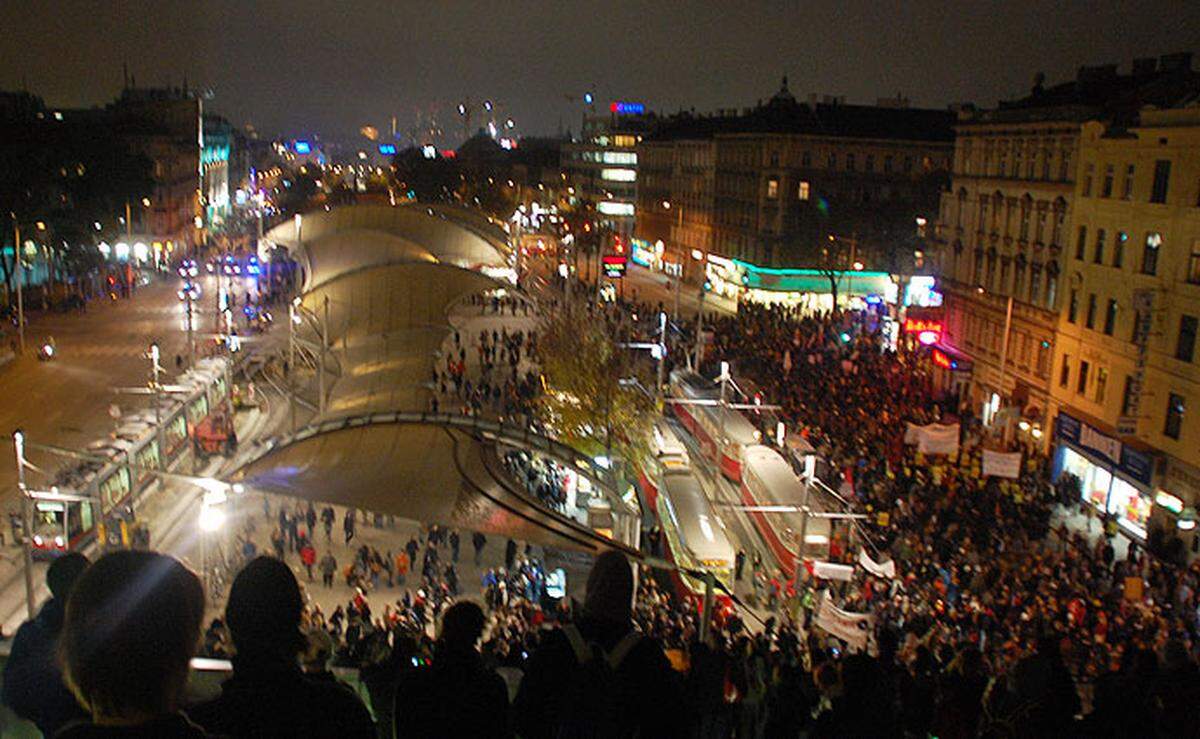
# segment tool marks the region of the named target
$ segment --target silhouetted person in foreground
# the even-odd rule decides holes
[[[69,594],[76,580],[89,564],[88,559],[79,553],[67,553],[50,564],[46,577],[51,596],[35,618],[22,624],[14,637],[10,655],[4,668],[2,700],[19,716],[34,723],[45,736],[52,736],[65,723],[88,716],[65,685],[57,659],[58,643]]]
[[[587,580],[585,604],[576,623],[549,633],[529,661],[514,704],[515,729],[525,739],[537,739],[566,736],[579,737],[673,737],[685,735],[687,725],[680,678],[672,669],[658,642],[637,632],[630,616],[634,586],[631,565],[622,552],[609,551],[598,557]]]
[[[198,578],[174,558],[147,551],[118,551],[103,556],[79,577],[69,599],[60,640],[60,653],[68,686],[90,714],[92,721],[69,724],[55,736],[67,739],[114,737],[177,738],[200,739],[209,736],[180,712],[188,677],[189,661],[197,648],[204,611],[204,590]]]
[[[226,609],[226,622],[236,651],[232,659],[233,677],[223,682],[221,695],[188,711],[193,720],[212,733],[234,737],[337,737],[370,739],[376,735],[369,713],[353,691],[339,683],[310,678],[302,673],[297,657],[308,645],[300,627],[303,604],[299,587],[290,567],[274,557],[260,556],[246,565],[233,582]]]
[[[511,735],[508,724],[508,700],[506,684],[499,675],[485,666],[476,646],[482,636],[485,620],[483,610],[475,603],[464,601],[453,605],[443,615],[441,635],[436,644],[431,667],[408,672],[397,687],[395,709],[395,736],[416,738],[450,736],[475,737],[507,737]]]

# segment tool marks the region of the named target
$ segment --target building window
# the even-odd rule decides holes
[[[1171,165],[1170,160],[1156,160],[1155,165],[1154,176],[1150,201],[1152,203],[1165,203],[1167,198]]]
[[[855,171],[856,167],[856,155],[852,153],[846,155],[846,171]]]
[[[1132,408],[1133,398],[1133,377],[1126,374],[1125,378],[1122,398],[1121,415],[1128,416]]]
[[[812,162],[811,151],[805,150],[802,154],[801,162],[801,166],[805,168],[811,168]]]
[[[1123,255],[1125,244],[1128,239],[1128,234],[1123,231],[1118,231],[1114,243],[1114,252],[1112,266],[1119,269],[1123,266]]]
[[[1035,304],[1039,302],[1041,287],[1041,266],[1035,263],[1031,268],[1030,287],[1028,297],[1028,302]]]
[[[1175,355],[1176,359],[1186,362],[1193,362],[1195,347],[1197,337],[1198,321],[1197,316],[1181,315]]]
[[[905,156],[903,163],[903,171],[906,173],[911,172],[913,167],[913,160],[911,156]]]
[[[1114,170],[1114,165],[1109,164],[1105,166],[1104,178],[1102,184],[1102,188],[1100,197],[1105,198],[1111,197],[1113,189],[1115,173]]]
[[[1070,292],[1070,296],[1068,310],[1068,321],[1073,324],[1077,322],[1078,300],[1078,289],[1072,288]]]
[[[777,199],[779,187],[779,180],[774,178],[768,179],[767,188],[767,199]]]
[[[1064,140],[1060,151],[1059,174],[1058,181],[1065,182],[1069,181],[1070,167],[1070,143]]]
[[[1179,395],[1171,393],[1168,398],[1167,410],[1163,433],[1167,437],[1178,440],[1180,436],[1185,408],[1185,399]]]
[[[883,173],[891,173],[893,170],[893,158],[890,154],[884,157],[883,168]],[[970,174],[970,157],[968,156],[965,163],[966,165],[966,173]]]
[[[1132,164],[1128,164],[1126,168],[1122,189],[1122,200],[1130,200],[1132,197],[1133,184],[1135,171],[1135,166]]]
[[[1047,341],[1042,341],[1038,344],[1037,353],[1037,376],[1044,378],[1048,378],[1050,353],[1050,343]]]
[[[1054,217],[1051,244],[1056,247],[1060,247],[1062,240],[1062,235],[1065,218],[1065,212],[1059,209],[1054,212]]]
[[[875,163],[874,156],[869,154],[865,158],[865,172],[874,172],[874,167]]]
[[[1095,402],[1098,404],[1103,404],[1105,399],[1106,389],[1109,372],[1106,368],[1098,368],[1095,385]]]
[[[1086,395],[1088,381],[1088,377],[1090,366],[1089,362],[1080,360],[1079,371],[1077,379],[1077,394]]]
[[[1114,331],[1117,314],[1117,301],[1114,299],[1109,299],[1107,302],[1104,327],[1103,332],[1109,336],[1113,335]]]
[[[1094,264],[1104,264],[1104,257],[1106,237],[1106,229],[1097,229],[1093,260]]]
[[[1020,222],[1019,239],[1022,241],[1027,241],[1029,236],[1030,218],[1030,208],[1031,204],[1028,200],[1022,203],[1020,217]]]
[[[1037,213],[1037,223],[1035,235],[1035,241],[1038,243],[1044,243],[1044,232],[1047,215],[1045,208],[1040,208]]]
[[[1094,174],[1094,164],[1090,163],[1085,166],[1085,174],[1083,184],[1083,189],[1082,193],[1083,197],[1091,197],[1092,185]]]
[[[802,201],[808,201],[810,198],[810,183],[807,181],[800,181],[798,185],[797,198]]]
[[[1069,355],[1063,354],[1063,360],[1060,371],[1059,383],[1061,388],[1066,388],[1069,382],[1070,368],[1070,359]]]
[[[1097,301],[1094,292],[1088,295],[1085,324],[1087,329],[1094,329],[1095,317]]]
[[[1156,275],[1159,250],[1162,243],[1162,238],[1160,232],[1150,232],[1146,234],[1143,253],[1142,268],[1142,273],[1148,275]]]
[[[1085,259],[1086,245],[1088,233],[1086,226],[1081,225],[1079,228],[1075,253],[1075,258],[1081,261]]]
[[[830,153],[827,157],[827,169],[832,170],[836,169],[837,161],[837,157],[835,153]]]
[[[1187,282],[1194,284],[1200,284],[1200,238],[1193,242],[1192,250],[1189,258],[1187,276]]]
[[[1141,312],[1135,308],[1133,311],[1130,341],[1136,345],[1139,344],[1140,338],[1139,325],[1142,319]]]

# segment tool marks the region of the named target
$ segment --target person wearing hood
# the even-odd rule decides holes
[[[68,597],[78,577],[89,566],[89,560],[81,554],[72,552],[59,557],[48,568],[46,579],[51,595],[36,617],[21,625],[14,638],[10,654],[4,668],[2,701],[19,716],[34,723],[45,736],[52,736],[67,722],[88,716],[65,685],[56,654]]]
[[[376,732],[368,710],[351,689],[337,682],[312,678],[303,673],[297,658],[309,645],[301,629],[303,602],[298,583],[290,568],[279,559],[262,555],[248,563],[236,577],[229,593],[225,618],[236,652],[232,659],[233,677],[223,682],[221,695],[187,711],[191,719],[212,733],[234,737],[319,737],[336,736],[348,739],[373,739]]]
[[[578,716],[583,710],[602,712],[592,717],[594,723],[603,722],[608,729],[599,729],[604,735],[671,737],[686,735],[687,726],[681,677],[673,671],[659,642],[637,632],[632,620],[634,585],[631,563],[621,551],[611,550],[598,556],[587,581],[583,610],[574,623],[548,633],[537,650],[530,657],[514,703],[514,715],[517,733],[526,739],[538,739],[579,734]],[[608,686],[595,685],[593,696],[578,695],[579,677],[593,667],[593,659],[581,661],[580,654],[595,653],[595,662],[603,661],[600,674],[610,669],[613,677]]]
[[[510,736],[507,687],[499,675],[485,665],[477,647],[484,630],[485,616],[479,605],[469,601],[459,601],[443,613],[441,634],[435,646],[431,667],[405,672],[399,684],[394,708],[395,736],[417,738],[447,736],[506,738]]]

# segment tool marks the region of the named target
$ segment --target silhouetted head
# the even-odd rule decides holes
[[[281,560],[267,556],[259,556],[247,564],[236,577],[231,588],[226,609],[226,622],[239,656],[274,656],[292,659],[306,648],[307,642],[300,629],[303,602],[298,584],[290,568]]]
[[[69,596],[72,587],[77,579],[90,564],[88,558],[78,552],[69,552],[56,559],[48,569],[46,577],[47,585],[53,597],[57,599],[63,599]]]
[[[589,616],[610,621],[625,622],[630,621],[633,593],[633,573],[629,562],[624,553],[616,550],[609,550],[598,556],[587,580],[584,612]]]
[[[443,613],[440,640],[448,646],[461,649],[472,649],[481,637],[484,629],[485,621],[485,615],[478,604],[468,601],[458,601]]]
[[[305,672],[322,672],[326,670],[333,655],[335,646],[332,638],[328,632],[320,628],[311,628],[305,632],[306,646],[301,660]]]
[[[174,558],[146,551],[118,551],[101,557],[78,577],[69,597],[59,647],[67,684],[80,702],[96,718],[114,718],[139,721],[175,712],[182,701],[191,657],[198,646],[204,609],[204,592],[199,579]]]

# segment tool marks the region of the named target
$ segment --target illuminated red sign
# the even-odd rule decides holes
[[[625,273],[627,264],[625,256],[620,255],[603,255],[602,260],[603,268],[605,276],[614,279],[619,279],[623,277]]]
[[[931,353],[931,357],[934,364],[940,367],[948,369],[954,369],[954,362],[944,351],[934,348]]]
[[[929,320],[923,319],[907,318],[904,325],[904,331],[908,333],[920,333],[929,331],[937,333],[940,337],[943,331],[943,324],[939,321]]]

